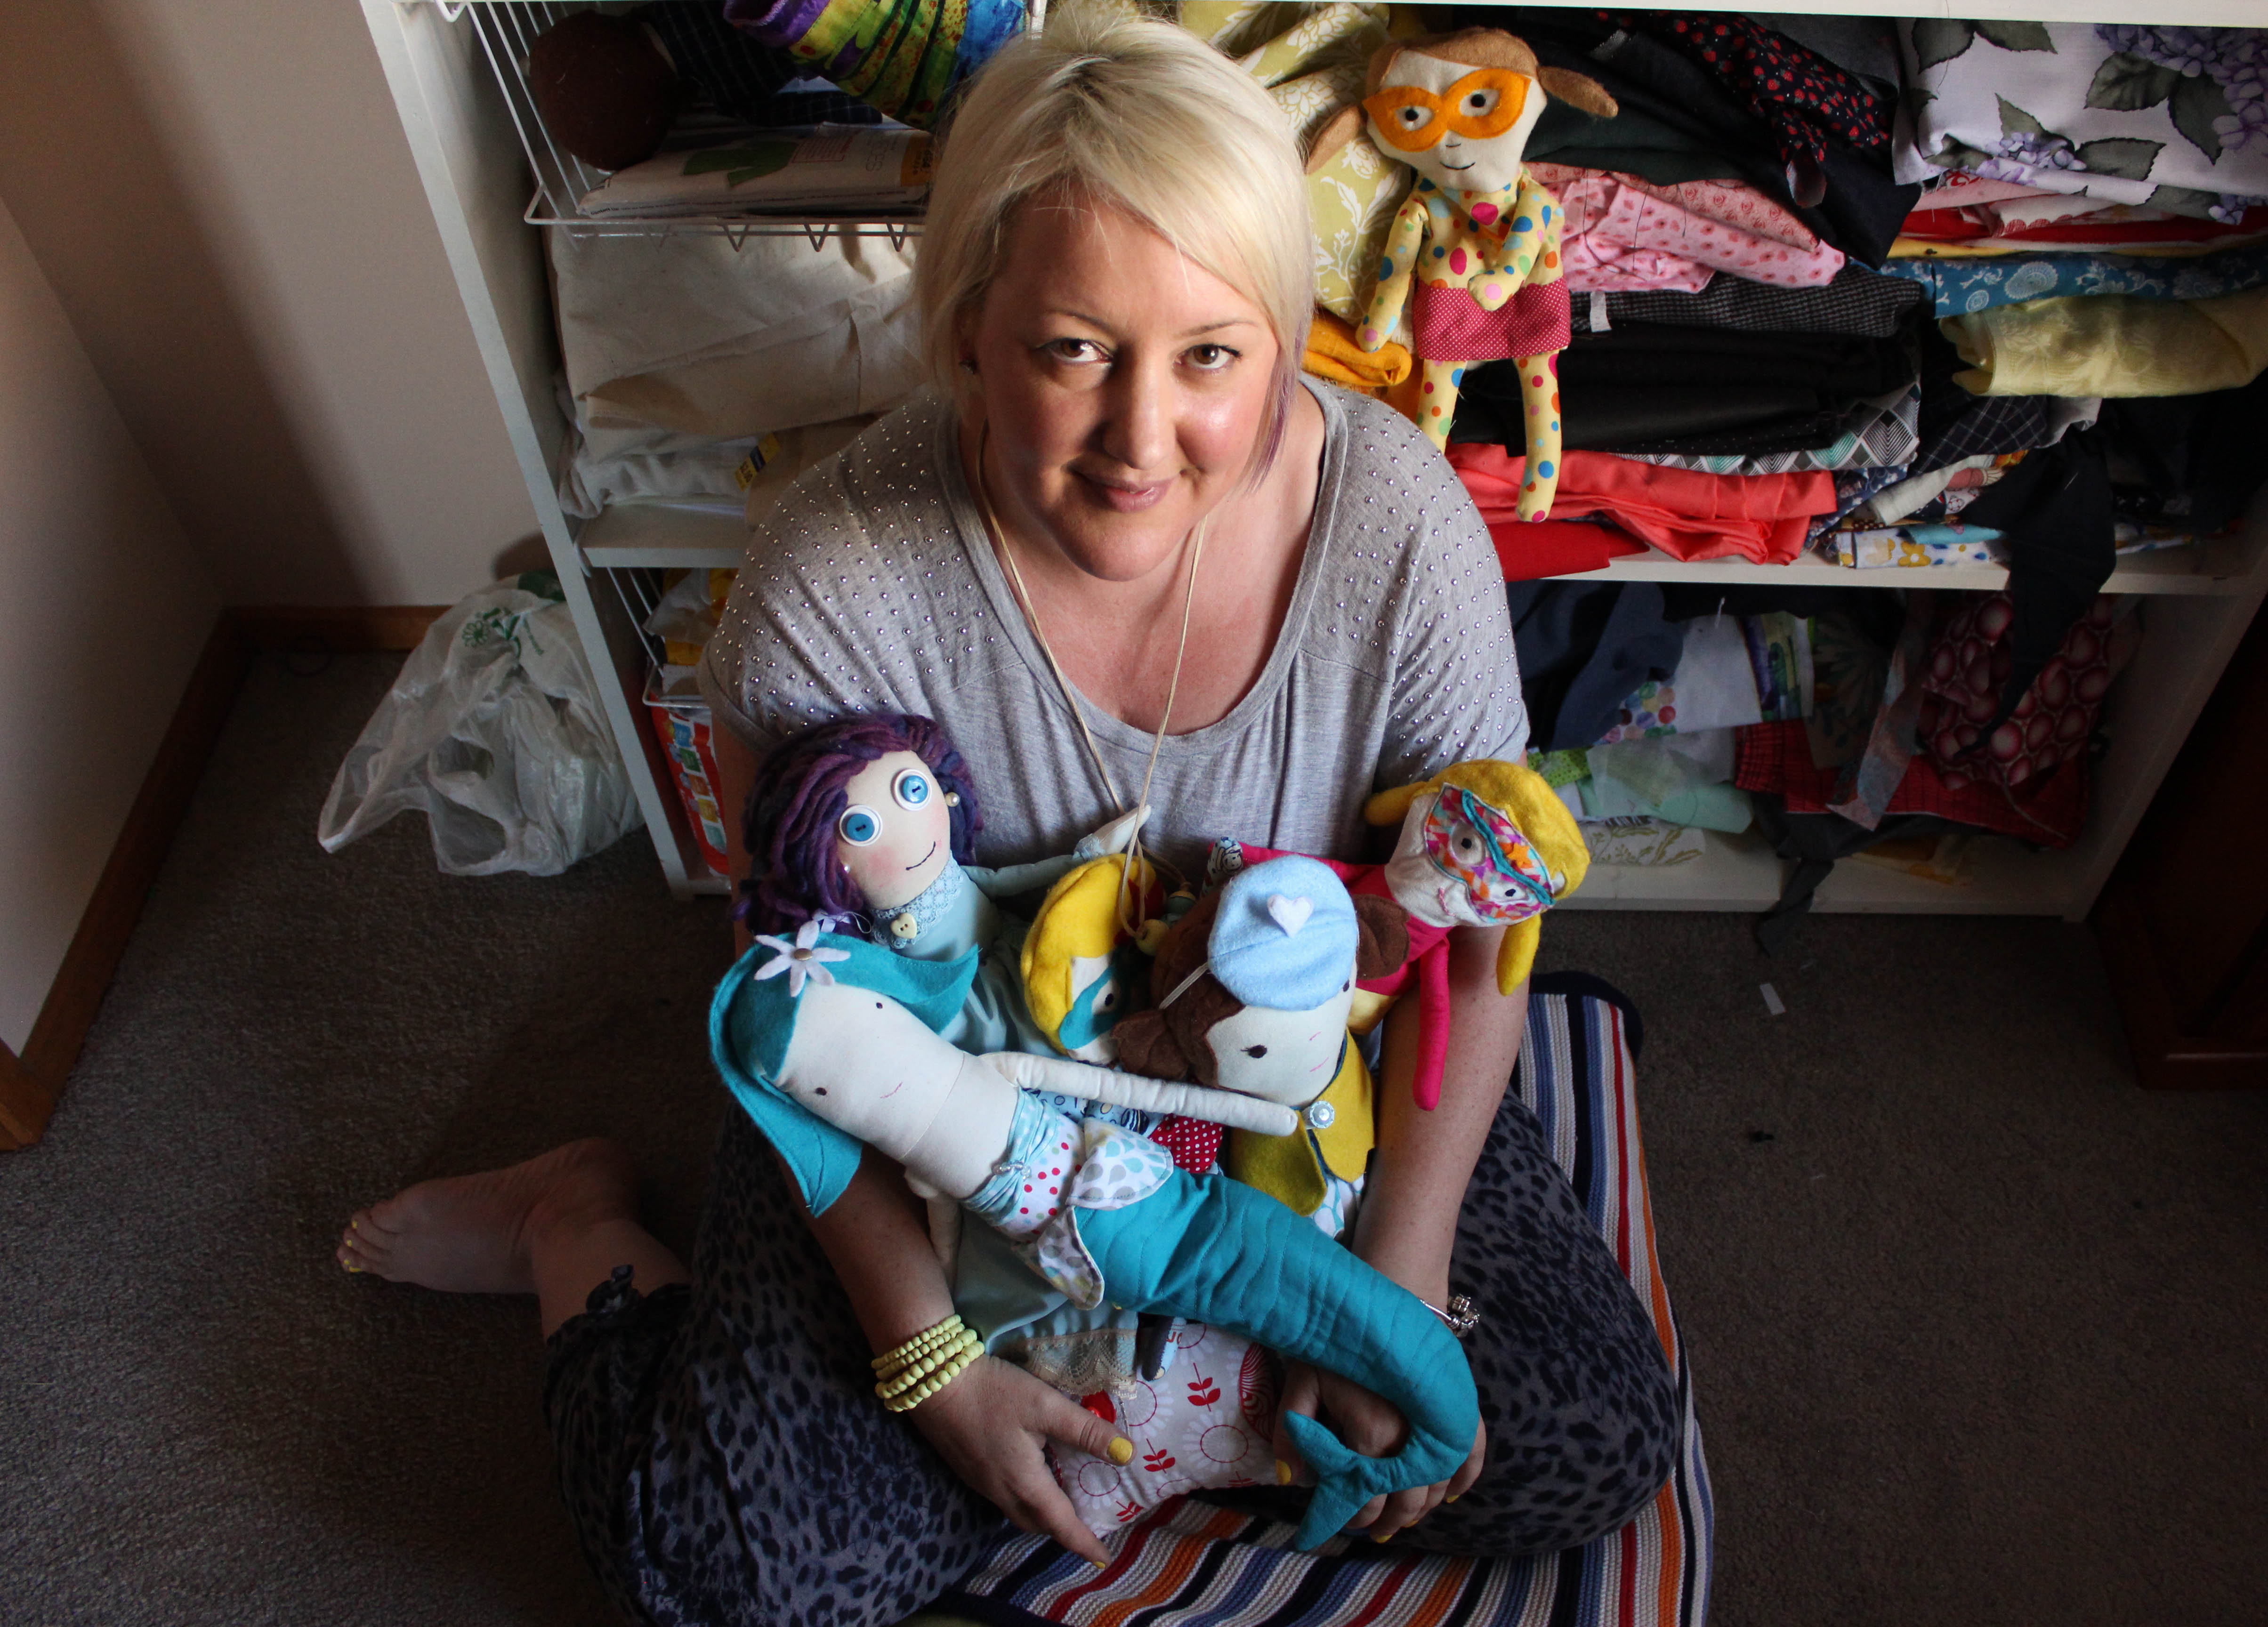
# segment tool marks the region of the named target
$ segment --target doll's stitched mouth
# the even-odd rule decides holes
[[[1469,170],[1476,166],[1477,160],[1461,166],[1452,165],[1444,160],[1441,166],[1447,169],[1461,171]]]
[[[932,847],[916,865],[905,867],[909,872],[917,870],[925,865],[937,851],[937,844],[933,840]]]

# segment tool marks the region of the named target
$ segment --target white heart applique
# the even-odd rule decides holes
[[[1312,916],[1314,906],[1313,899],[1279,894],[1270,895],[1266,902],[1267,911],[1287,936],[1296,936]]]

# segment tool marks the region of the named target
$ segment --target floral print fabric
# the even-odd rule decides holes
[[[2232,223],[2268,194],[2268,30],[1921,18],[1897,23],[1908,90],[1898,106],[1893,168],[1901,181],[1926,180],[1948,169],[2089,197],[2106,204],[2155,205],[2192,213],[2200,203],[2214,219]]]

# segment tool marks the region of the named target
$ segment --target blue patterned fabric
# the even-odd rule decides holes
[[[2021,255],[1971,260],[1891,260],[1882,269],[1883,274],[1921,284],[1933,301],[1937,316],[1950,317],[2036,299],[2084,295],[2124,295],[2154,298],[2191,300],[2238,291],[2268,283],[2268,245],[2184,259],[2076,254]]]

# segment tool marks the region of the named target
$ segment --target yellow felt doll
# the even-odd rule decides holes
[[[1561,440],[1555,356],[1571,339],[1569,308],[1559,252],[1561,211],[1553,195],[1527,174],[1522,160],[1526,141],[1550,94],[1598,116],[1613,117],[1617,107],[1603,88],[1579,73],[1540,66],[1526,42],[1498,29],[1471,29],[1382,47],[1371,59],[1360,107],[1346,109],[1320,132],[1307,158],[1312,169],[1365,126],[1383,153],[1418,171],[1418,183],[1395,216],[1357,342],[1373,353],[1387,345],[1408,308],[1420,369],[1410,386],[1391,397],[1439,446],[1446,446],[1463,370],[1476,362],[1510,359],[1520,368],[1528,474],[1517,505],[1523,520],[1546,518],[1556,485]]]

